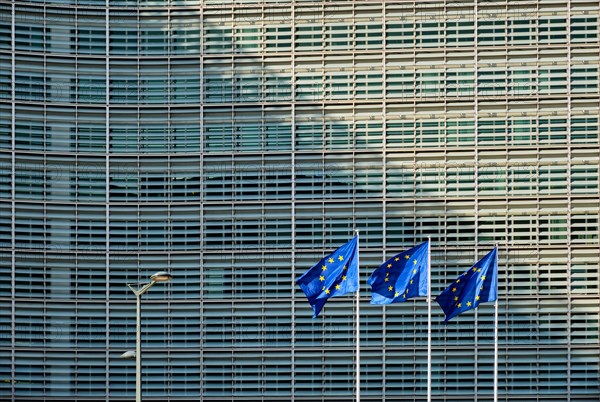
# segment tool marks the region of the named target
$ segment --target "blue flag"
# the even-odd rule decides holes
[[[372,287],[372,295],[371,304],[387,304],[399,302],[403,302],[412,297],[427,296],[428,292],[429,258],[428,259],[429,241],[428,241],[396,255],[389,259],[373,272],[368,282]]]
[[[307,297],[314,311],[313,319],[317,317],[327,300],[332,297],[344,295],[345,293],[357,291],[359,287],[358,274],[358,238],[356,235],[354,238],[333,252],[322,259],[300,277],[296,281]]]
[[[498,274],[497,248],[494,249],[457,278],[452,284],[436,297],[436,300],[443,310],[446,316],[445,323],[454,317],[466,311],[477,308],[480,303],[491,302],[497,300]]]

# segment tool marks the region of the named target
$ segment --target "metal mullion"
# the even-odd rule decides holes
[[[171,256],[171,252],[173,244],[173,232],[174,228],[173,221],[172,205],[173,193],[173,177],[172,154],[173,150],[172,137],[172,118],[171,103],[172,95],[171,76],[172,72],[171,49],[171,10],[169,6],[167,9],[167,47],[169,50],[167,54],[167,69],[166,73],[167,83],[167,137],[166,139],[168,152],[167,155],[167,166],[166,185],[168,193],[167,207],[168,219],[168,250],[166,254],[167,260],[167,272],[177,275],[172,269]],[[168,297],[166,301],[167,309],[166,325],[168,329],[167,344],[167,362],[168,366],[167,383],[168,395],[171,396],[173,379],[172,372],[172,361],[171,350],[173,341],[172,320],[172,309],[170,301],[172,298]],[[168,287],[169,297],[172,293],[172,286]]]
[[[291,38],[292,42],[291,53],[291,90],[293,91],[291,101],[291,167],[291,236],[291,277],[290,296],[291,300],[290,327],[291,338],[290,347],[291,348],[290,355],[291,359],[290,370],[291,377],[290,386],[291,402],[295,402],[296,384],[296,317],[295,313],[296,305],[295,293],[296,263],[296,181],[296,95],[295,89],[297,80],[295,68],[296,62],[296,49],[294,37],[296,31],[295,16],[296,5],[294,0],[290,6],[291,26]]]
[[[268,167],[265,171],[265,162],[264,145],[266,144],[265,135],[265,105],[266,101],[261,96],[261,128],[260,132],[261,138],[261,152],[260,157],[261,163],[260,172],[262,172],[262,180],[258,183],[262,194],[261,198],[262,202],[260,203],[261,213],[262,239],[264,241],[266,231],[267,219],[265,215],[265,205],[264,200],[266,193],[266,184],[265,173],[268,172]],[[261,340],[260,355],[261,361],[260,387],[259,387],[261,395],[264,395],[266,387],[265,362],[265,340],[264,336],[267,332],[265,322],[265,297],[263,293],[260,303],[261,309],[261,314],[259,318],[260,331],[263,335]],[[259,294],[266,291],[266,271],[264,262],[265,260],[265,249],[260,251],[261,264],[262,268],[259,272]],[[263,93],[266,86],[264,65],[265,61],[264,37],[261,44],[261,80],[260,84],[263,89]],[[265,33],[264,24],[264,3],[261,10],[262,19],[261,32]],[[257,179],[259,180],[260,176],[257,171]]]
[[[360,360],[360,333],[361,329],[360,320],[360,300],[361,286],[360,264],[357,262],[358,278],[358,286],[356,298],[356,306],[353,306],[354,314],[353,323],[352,327],[354,327],[356,332],[355,333],[357,338],[356,343],[356,348],[353,352],[354,356],[354,360],[353,362],[355,369],[358,373],[354,379],[355,385],[355,393],[357,401],[360,401],[361,382],[360,381],[360,371],[361,367]],[[352,235],[357,237],[360,230],[357,224],[356,209],[356,162],[355,152],[351,152],[352,162],[352,218],[353,228],[356,232]],[[351,106],[353,116],[355,116],[355,103],[353,102]],[[353,65],[355,65],[355,56],[353,51],[352,57],[353,61]],[[355,128],[355,120],[353,117],[353,125]],[[360,244],[357,251],[360,254]],[[353,148],[356,149],[356,142]],[[357,261],[358,261],[358,253],[357,255]]]
[[[382,261],[386,260],[387,248],[387,185],[387,133],[387,75],[386,71],[387,65],[387,52],[382,51],[382,96],[383,100],[382,105],[382,149],[381,153],[382,159],[382,232]],[[387,362],[386,358],[387,352],[386,344],[387,334],[387,307],[382,308],[382,338],[383,342],[382,349],[382,402],[385,402],[387,397],[386,387],[387,381]],[[382,49],[386,48],[385,44],[387,39],[386,24],[386,1],[381,3],[381,33]]]
[[[264,394],[265,388],[265,343],[264,334],[266,334],[265,325],[265,297],[263,296],[260,301],[260,305],[261,313],[259,318],[260,320],[260,330],[263,335],[262,342],[262,346],[260,347],[261,361],[260,379],[259,380],[260,384],[261,394]],[[264,261],[265,259],[265,253],[264,249],[260,251],[261,264],[262,268],[259,274],[259,293],[261,292],[265,292],[266,280]],[[266,229],[264,227],[265,223],[265,205],[261,201],[261,211],[263,226],[263,237]],[[260,289],[261,286],[260,283],[262,283],[262,289]]]
[[[16,324],[16,253],[15,249],[16,245],[16,172],[16,156],[15,152],[16,144],[16,57],[15,53],[16,49],[16,27],[15,2],[13,1],[11,5],[11,279],[11,341],[11,370],[10,374],[11,400],[15,402],[16,390]]]
[[[567,16],[566,20],[567,30],[567,119],[567,178],[567,218],[567,270],[566,274],[567,278],[567,358],[567,371],[566,375],[567,383],[567,401],[571,401],[571,397],[572,387],[571,383],[572,379],[572,351],[571,347],[572,337],[572,298],[571,287],[572,279],[571,274],[573,263],[571,234],[572,236],[572,197],[571,199],[572,171],[571,127],[572,121],[572,96],[571,89],[572,72],[571,70],[572,62],[571,25],[571,0],[567,0]]]
[[[48,213],[47,214],[48,205],[45,201],[47,200],[48,188],[47,176],[48,170],[47,168],[48,164],[48,114],[46,97],[47,93],[47,35],[47,7],[45,3],[43,6],[43,50],[44,48],[43,61],[44,68],[42,85],[43,91],[40,101],[43,103],[43,120],[44,124],[43,129],[43,169],[44,176],[43,181],[44,190],[43,211],[43,221],[46,226]],[[45,248],[43,253],[44,257],[44,266],[43,270],[45,276],[49,274],[47,263],[47,248]],[[46,313],[47,303],[45,296],[43,305],[44,311],[44,329],[46,329],[48,322],[48,317]],[[44,349],[43,353],[44,365],[44,370],[46,369],[46,363],[47,339],[44,339]],[[44,230],[44,243],[48,245],[48,232]],[[47,294],[48,281],[44,281],[44,296],[48,295]],[[46,385],[46,374],[44,371],[44,386]],[[16,200],[16,191],[13,198]],[[16,207],[13,215],[16,215]],[[13,183],[17,180],[15,176]],[[15,65],[15,75],[16,73],[16,63]],[[13,237],[17,234],[14,232]],[[16,129],[15,131],[15,139],[16,137]]]
[[[48,322],[50,321],[47,313],[48,305],[48,299],[46,296],[48,293],[48,281],[44,281],[43,288],[44,297],[43,302],[43,327],[45,331],[48,327]],[[46,352],[49,348],[48,344],[51,343],[47,337],[44,337],[42,355],[43,362],[42,366],[44,369],[43,377],[44,388],[46,385],[46,365],[47,361]],[[48,251],[46,247],[42,253],[44,260],[43,272],[45,277],[49,277],[49,270],[47,264]],[[44,224],[48,214],[47,212],[48,204],[43,202],[42,206],[44,219]],[[44,231],[44,243],[48,244],[48,235],[47,231]],[[44,187],[47,188],[46,178],[44,178]],[[46,155],[44,155],[44,163],[46,163],[47,159]],[[44,173],[47,172],[45,164],[44,169]],[[44,115],[46,119],[46,115],[44,111]]]
[[[230,271],[230,281],[231,293],[229,301],[231,316],[230,326],[231,336],[231,343],[234,348],[239,347],[236,338],[236,319],[235,315],[236,307],[236,277],[235,262],[234,262],[236,247],[234,234],[235,230],[235,219],[236,221],[235,207],[236,203],[235,190],[238,179],[237,175],[236,156],[237,151],[236,146],[237,141],[234,137],[235,125],[235,113],[236,109],[234,105],[237,101],[232,98],[232,104],[230,107],[230,120],[232,123],[232,135],[233,144],[229,160],[231,164],[231,191],[234,195],[228,204],[224,204],[229,208],[230,215],[229,220],[232,231],[231,235],[232,245],[230,251],[229,267],[223,267]],[[231,352],[229,357],[232,370],[231,375],[231,391],[232,395],[236,393],[235,357],[235,353]],[[232,51],[231,58],[231,77],[232,87],[235,91],[236,85],[234,84],[235,70],[235,57]],[[232,18],[232,39],[235,40],[234,29],[234,9],[232,4],[231,12]],[[221,244],[220,248],[223,248],[223,244]],[[224,270],[224,275],[228,272]]]
[[[79,140],[78,121],[79,115],[78,111],[79,99],[79,59],[78,55],[79,51],[77,44],[78,44],[79,28],[78,13],[78,9],[76,5],[73,12],[74,13],[75,31],[75,51],[72,57],[75,62],[74,72],[75,76],[75,117],[74,124],[76,136],[75,137],[75,142],[76,164],[77,166],[77,155],[79,152]],[[77,167],[75,173],[75,178],[76,184],[75,186],[77,194],[78,182]],[[75,203],[78,199],[78,196],[75,197]],[[105,35],[109,35],[108,30]]]
[[[413,174],[413,183],[417,183],[417,148],[416,144],[417,104],[416,68],[417,31],[416,27],[417,23],[416,14],[417,13],[413,12],[412,17],[413,31],[412,65],[412,72],[414,87],[413,85],[412,104],[412,118],[413,140],[412,158]],[[413,194],[412,203],[412,208],[413,206],[412,215],[413,221],[416,221],[417,215],[417,196]],[[417,1],[413,0],[412,5],[413,10],[415,12]],[[413,366],[414,364],[415,355],[413,352]],[[416,230],[416,224],[414,226]]]
[[[171,21],[171,12],[170,8],[167,8],[167,46],[168,50],[167,57],[167,70],[166,74],[167,82],[167,97],[166,101],[167,107],[167,135],[166,139],[168,152],[169,165],[170,167],[170,156],[173,151],[173,144],[171,143],[172,139],[171,132],[172,127],[171,126],[171,110],[172,88],[171,83],[172,71],[171,48],[171,34],[172,30]],[[170,190],[169,192],[169,196],[172,197]]]
[[[43,91],[40,101],[43,103],[44,123],[43,132],[43,147],[42,151],[45,153],[48,149],[47,132],[47,104],[46,100],[47,90],[47,56],[48,52],[47,45],[47,38],[46,34],[47,30],[47,6],[45,3],[42,8],[43,10],[43,48],[44,52],[43,57],[43,62],[44,68],[42,85]],[[17,77],[13,77],[13,83],[16,78]],[[13,31],[13,34],[16,35],[16,31]],[[46,159],[46,155],[44,155],[44,160]],[[45,179],[44,181],[45,185],[46,183]],[[15,67],[16,70],[16,64]]]
[[[136,40],[137,44],[136,48],[137,52],[135,61],[136,91],[136,102],[135,106],[136,110],[136,119],[137,131],[136,140],[137,152],[136,152],[138,180],[138,198],[137,202],[138,206],[138,218],[139,216],[140,190],[139,188],[140,182],[139,178],[140,174],[140,164],[141,144],[142,146],[141,137],[140,110],[140,60],[143,56],[140,54],[141,42],[141,35],[140,8],[137,8],[135,13],[136,17]],[[139,260],[138,260],[138,281],[140,277]],[[138,224],[138,240],[139,238],[139,231],[140,229]],[[127,133],[126,140],[128,142],[129,133],[128,135]]]
[[[204,300],[204,291],[203,287],[204,279],[204,257],[205,253],[204,232],[204,206],[205,202],[204,179],[204,117],[204,23],[204,8],[200,5],[199,24],[199,38],[200,36],[198,63],[199,61],[199,79],[200,83],[199,98],[199,130],[200,132],[199,145],[199,223],[201,230],[199,256],[199,276],[200,280],[199,301],[200,314],[199,321],[199,328],[200,338],[199,345],[200,349],[199,354],[199,398],[202,402],[204,398],[204,344],[204,311],[205,307]]]
[[[110,278],[110,179],[110,134],[110,96],[110,6],[110,0],[105,0],[105,55],[106,59],[105,64],[105,128],[106,132],[105,145],[105,223],[106,227],[105,232],[105,272],[106,278]],[[106,299],[105,306],[106,321],[105,326],[105,330],[106,334],[110,334],[110,326],[108,317],[110,317],[110,280],[107,279],[105,285],[105,295]],[[105,364],[108,369],[110,366],[110,336],[106,336],[105,347]],[[105,379],[105,400],[108,401],[110,396],[109,390],[110,388],[110,370],[106,370]]]
[[[504,153],[505,159],[504,166],[505,170],[504,183],[504,201],[506,206],[504,216],[505,225],[508,225],[510,215],[509,212],[509,156],[509,149],[512,145],[508,139],[510,127],[509,106],[509,82],[512,78],[509,73],[509,65],[508,50],[505,45],[504,52],[506,78],[504,128],[505,132]],[[508,353],[506,348],[500,349],[499,345],[501,338],[499,334],[500,319],[498,313],[499,306],[501,299],[500,285],[501,285],[500,265],[498,265],[497,280],[497,300],[495,301],[494,330],[494,341],[496,345],[494,350],[493,385],[493,394],[496,400],[500,399],[501,388],[499,378],[501,367],[499,362],[500,354],[503,353],[505,357],[504,372],[508,373],[508,360],[506,357]],[[505,300],[508,300],[508,296],[509,288],[508,284],[510,276],[509,271],[508,256],[510,240],[507,227],[504,228],[504,248],[505,252],[502,255],[505,261],[503,277],[507,279],[504,289]],[[507,328],[508,316],[507,312],[508,306],[508,302],[506,302],[503,310],[504,324]],[[497,253],[497,260],[499,263],[499,254],[502,247],[495,238],[495,244],[498,248]],[[506,333],[509,331],[505,331],[505,345],[509,345]],[[507,380],[505,383],[504,393],[508,395],[508,390],[506,386]],[[539,30],[537,30],[539,15],[536,21],[536,35]],[[536,46],[536,53],[540,52]],[[508,11],[508,0],[507,2],[507,13]],[[515,90],[513,85],[513,95]]]
[[[474,33],[475,37],[474,42],[474,88],[473,97],[474,129],[474,218],[474,236],[475,240],[474,255],[476,261],[477,259],[479,223],[478,221],[479,215],[479,208],[478,199],[479,195],[478,180],[478,165],[479,167],[478,150],[479,146],[478,139],[478,117],[478,82],[478,42],[477,38],[478,34],[478,3],[474,0]],[[477,308],[474,311],[474,350],[473,354],[474,362],[474,372],[477,373],[478,369],[478,321]],[[477,382],[474,382],[474,401],[477,402],[477,393],[478,391]]]

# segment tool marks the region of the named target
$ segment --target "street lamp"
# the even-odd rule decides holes
[[[136,402],[141,402],[141,396],[142,392],[141,387],[141,296],[147,292],[156,282],[168,282],[174,277],[169,273],[161,271],[154,274],[150,277],[151,281],[140,288],[136,290],[131,284],[126,285],[133,291],[136,297],[136,351],[127,351],[120,356],[123,358],[131,358],[135,357],[136,361]]]

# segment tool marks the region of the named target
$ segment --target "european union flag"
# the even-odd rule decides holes
[[[353,292],[357,291],[359,287],[358,274],[358,235],[333,252],[322,259],[299,278],[296,282],[306,295],[314,311],[313,319],[317,317],[327,300],[332,297],[339,296],[349,292]]]
[[[454,317],[466,311],[476,308],[480,303],[497,301],[498,273],[497,248],[494,249],[457,278],[452,284],[436,297],[436,300],[443,310],[446,316],[445,323]]]
[[[429,255],[429,241],[428,241],[396,255],[389,259],[373,272],[368,282],[372,287],[372,295],[371,304],[387,304],[399,302],[403,302],[412,297],[424,296],[428,295]]]

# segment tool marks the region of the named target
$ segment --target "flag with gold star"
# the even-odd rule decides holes
[[[454,317],[466,311],[477,308],[480,303],[491,302],[497,300],[498,274],[497,249],[496,247],[462,274],[435,299],[443,310],[446,316],[444,322],[446,323]]]
[[[427,296],[428,292],[429,258],[429,241],[426,242],[398,254],[389,259],[373,272],[368,281],[372,288],[372,295],[371,304],[388,304],[392,303],[403,302],[413,297],[423,296]]]
[[[332,297],[344,295],[344,294],[357,291],[359,287],[358,272],[358,236],[357,236],[333,252],[322,259],[295,281],[307,296],[308,300],[314,311],[313,319],[317,317],[327,300]]]

